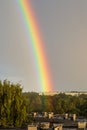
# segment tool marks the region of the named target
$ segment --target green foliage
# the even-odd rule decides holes
[[[15,127],[21,127],[23,122],[26,120],[26,107],[25,103],[24,98],[22,95],[22,89],[19,84],[11,84],[9,81],[5,80],[4,79],[3,84],[0,80],[0,126],[3,127],[10,127],[8,126]]]
[[[63,94],[56,95],[52,96],[39,95],[38,93],[32,92],[22,93],[22,89],[20,84],[15,84],[8,82],[10,81],[4,80],[2,83],[0,80],[0,127],[5,127],[3,128],[10,127],[21,127],[26,123],[24,122],[29,123],[34,121],[34,120],[31,115],[32,112],[40,112],[38,113],[45,112],[53,112],[57,114],[70,113],[68,114],[74,113],[80,116],[82,116],[87,117],[87,95],[71,96]]]
[[[36,112],[41,111],[41,100],[39,94],[34,92],[30,92],[26,93],[23,93],[23,95],[26,99],[27,113]]]
[[[87,118],[87,95],[72,96],[63,94],[55,95],[53,96],[39,95],[40,94],[33,92],[28,93],[30,92],[26,93],[23,93],[23,95],[26,99],[27,112],[28,114],[32,112],[53,112],[57,114],[57,113],[61,114],[66,113],[72,114],[74,113],[78,115],[79,116],[86,116]]]

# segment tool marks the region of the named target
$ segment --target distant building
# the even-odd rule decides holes
[[[37,130],[37,126],[33,125],[28,125],[28,126],[27,130]]]
[[[78,96],[82,94],[86,94],[87,96],[87,92],[82,92],[74,91],[64,92],[60,92],[54,91],[56,92],[40,92],[39,95],[54,96],[55,95],[62,94],[74,96]]]
[[[40,92],[39,95],[42,95],[53,96],[57,94],[59,94],[59,92]]]
[[[83,130],[86,128],[86,122],[78,122],[78,129],[82,129],[80,130],[84,129]]]

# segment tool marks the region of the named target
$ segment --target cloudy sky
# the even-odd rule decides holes
[[[31,0],[32,9],[33,9],[38,20],[38,23],[42,37],[45,42],[44,41],[45,50],[50,68],[53,82],[53,86],[55,91],[87,91],[87,0]],[[26,91],[41,91],[41,90],[38,86],[35,75],[34,74],[34,69],[32,65],[32,58],[29,51],[30,50],[29,46],[26,42],[26,37],[21,17],[19,17],[19,11],[17,5],[16,0],[0,0],[0,79],[2,80],[7,79],[14,82],[15,83],[20,82],[23,86],[23,90]]]

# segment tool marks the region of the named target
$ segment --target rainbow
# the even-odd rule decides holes
[[[30,40],[31,42],[29,44],[31,43],[31,49],[33,53],[34,56],[33,57],[35,61],[35,66],[36,64],[35,68],[37,69],[35,73],[37,73],[39,82],[39,86],[40,90],[45,92],[46,91],[51,91],[53,90],[52,85],[53,87],[52,80],[49,68],[47,61],[46,54],[44,50],[44,43],[42,39],[40,31],[39,26],[35,17],[35,15],[30,3],[30,0],[17,0],[17,5],[19,9],[20,15],[21,13],[22,20],[24,20],[23,23],[24,21],[24,25],[23,25],[26,29],[27,27],[27,36]]]

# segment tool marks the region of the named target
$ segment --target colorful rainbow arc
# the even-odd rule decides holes
[[[31,40],[32,48],[31,48],[34,54],[37,68],[38,73],[39,77],[38,77],[40,81],[40,87],[41,91],[51,91],[53,90],[52,85],[52,81],[48,65],[46,57],[44,50],[43,43],[43,41],[41,37],[39,27],[36,20],[33,10],[30,3],[30,0],[17,0],[17,5],[18,3],[19,9],[20,11],[24,21],[25,27],[27,27],[28,31],[28,36],[29,36]]]

